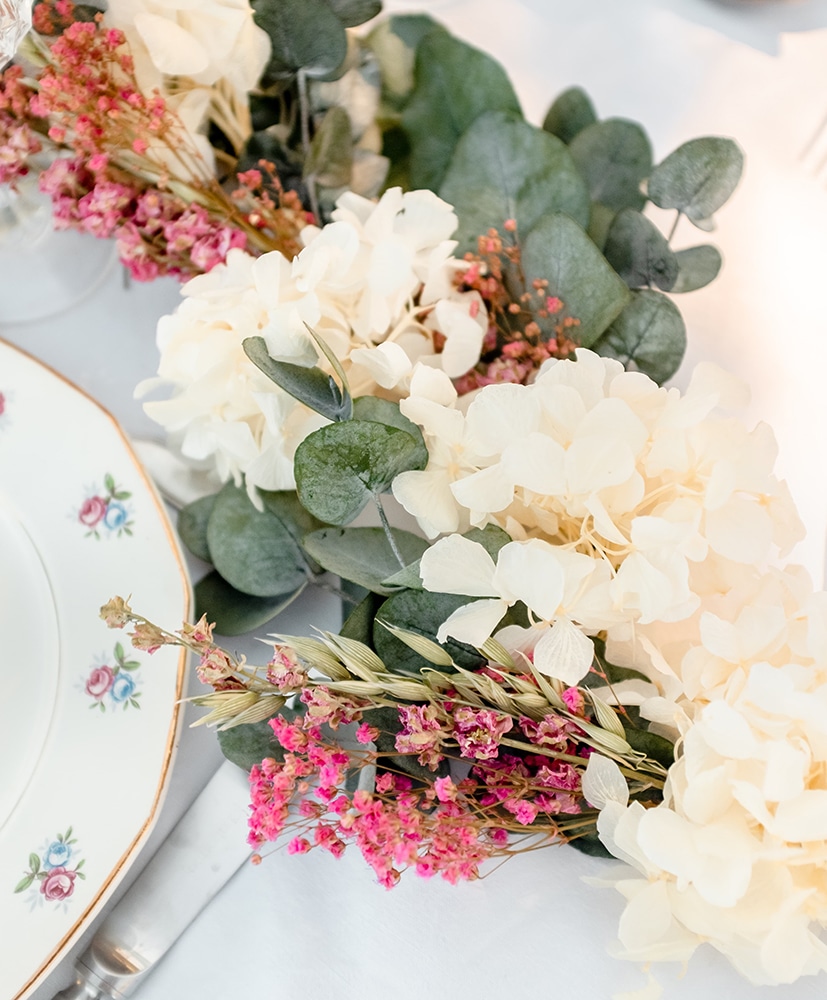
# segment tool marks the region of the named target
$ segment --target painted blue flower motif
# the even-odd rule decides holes
[[[113,702],[118,703],[125,702],[134,692],[136,685],[135,679],[127,673],[118,673],[114,678],[109,693]]]
[[[64,841],[53,841],[45,852],[42,859],[44,867],[50,870],[59,867],[65,867],[72,854],[72,850],[68,842]]]
[[[104,476],[103,489],[97,484],[86,490],[86,495],[81,505],[74,513],[77,520],[88,529],[87,535],[99,539],[103,537],[117,537],[132,535],[131,507],[124,502],[131,498],[131,492],[124,490],[117,485],[112,475],[108,473]]]

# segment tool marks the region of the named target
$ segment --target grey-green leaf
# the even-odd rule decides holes
[[[224,757],[248,773],[253,766],[260,764],[263,759],[272,758],[283,760],[284,751],[276,740],[267,720],[256,723],[240,725],[226,730],[218,730],[217,735],[220,747]],[[282,706],[278,714],[289,717],[294,714]]]
[[[343,61],[347,53],[347,39],[344,25],[327,0],[256,0],[254,7],[254,19],[270,38],[273,53],[267,72],[276,73],[292,72],[304,69],[314,75],[327,73],[337,68]]]
[[[709,244],[704,244],[678,251],[675,254],[679,269],[677,279],[671,290],[672,293],[681,293],[693,291],[704,287],[716,278],[721,268],[723,261],[720,253],[717,248]]]
[[[401,413],[399,404],[379,397],[371,396],[357,397],[353,402],[353,419],[374,422],[387,425],[404,431],[412,436],[422,447],[416,458],[423,463],[423,468],[427,464],[428,454],[420,428]]]
[[[423,14],[394,15],[379,22],[365,40],[378,60],[381,75],[383,99],[390,108],[397,112],[403,108],[414,88],[415,53],[420,41],[430,32],[436,29],[443,30],[430,16]]]
[[[569,149],[589,188],[592,199],[618,211],[627,207],[641,209],[645,203],[645,197],[641,191],[641,183],[650,173],[652,166],[652,147],[647,135],[638,124],[624,119],[609,119],[586,126],[571,141]]]
[[[292,396],[332,421],[350,419],[352,411],[352,401],[347,391],[341,389],[333,378],[316,367],[310,368],[272,359],[263,338],[257,336],[244,339],[242,346],[248,358],[269,378]]]
[[[214,622],[217,633],[226,636],[240,635],[259,628],[280,613],[297,595],[299,588],[291,594],[268,597],[257,597],[240,592],[224,580],[217,571],[213,571],[199,581],[194,588],[196,607],[196,619],[205,613],[209,621]]]
[[[326,570],[377,593],[391,594],[393,588],[385,586],[381,581],[400,568],[382,527],[356,527],[352,528],[326,528],[313,532],[304,538],[304,550]],[[394,539],[404,560],[409,563],[418,560],[428,546],[427,541],[406,531],[394,530]]]
[[[651,290],[633,291],[630,303],[601,338],[592,347],[598,354],[620,360],[626,367],[643,372],[659,384],[673,376],[680,365],[686,349],[686,334],[684,322],[677,307],[663,294]]]
[[[679,266],[675,254],[670,248],[668,241],[653,222],[634,209],[624,209],[617,214],[609,228],[603,252],[608,261],[630,288],[637,288],[655,285],[663,291],[671,291],[677,278]]]
[[[324,427],[312,433],[300,445],[296,452],[294,464],[299,499],[306,509],[326,523],[342,525],[348,523],[362,510],[372,497],[388,490],[394,478],[403,471],[424,469],[420,443],[403,430],[370,421],[350,420]]]
[[[470,126],[458,143],[439,191],[439,195],[455,207],[461,223],[454,237],[460,242],[458,252],[477,249],[477,238],[493,227],[501,230],[507,218],[516,220],[518,236],[524,240],[541,218],[551,213],[565,213],[585,227],[589,217],[589,195],[585,184],[565,144],[560,140],[528,123],[513,113],[495,111],[483,114]]]
[[[272,51],[268,73],[288,73],[303,69],[314,75],[321,75],[339,67],[347,54],[347,37],[344,26],[326,0],[256,0],[253,14],[256,24],[269,34]]]
[[[435,640],[438,629],[456,609],[474,600],[467,597],[410,590],[391,596],[380,608],[376,617],[389,623]],[[432,664],[390,633],[386,628],[375,622],[373,633],[374,647],[389,669],[394,672],[416,674],[423,668],[432,668]],[[473,669],[482,665],[486,660],[473,648],[449,639],[443,645],[456,664],[467,669]],[[445,672],[451,672],[451,668],[445,668]]]
[[[347,186],[350,182],[353,163],[353,139],[349,115],[343,107],[334,104],[327,112],[313,138],[307,158],[304,165],[303,175],[305,179],[312,177],[320,186],[333,188]]]
[[[262,597],[270,597],[292,593],[305,581],[307,573],[307,567],[300,547],[293,535],[278,517],[267,510],[257,511],[244,491],[228,483],[217,496],[207,529],[207,540],[213,564],[223,578],[234,588],[246,594]]]
[[[344,27],[354,27],[362,24],[379,14],[382,9],[382,0],[327,0]]]
[[[496,563],[498,552],[512,540],[511,536],[503,529],[495,525],[491,524],[481,529],[473,528],[464,533],[464,537],[483,546]]]
[[[705,223],[728,199],[737,185],[743,169],[743,152],[733,140],[721,137],[703,137],[685,142],[653,170],[648,182],[648,196],[659,208],[680,210],[694,223]]]
[[[177,531],[183,543],[192,554],[206,562],[211,561],[206,535],[208,522],[215,500],[215,495],[209,495],[201,498],[183,508],[179,513],[177,523]]]
[[[568,144],[586,127],[597,122],[597,115],[591,100],[582,88],[572,87],[559,94],[545,116],[542,127],[546,131],[556,136]]]
[[[522,262],[528,284],[537,279],[548,280],[548,293],[557,296],[563,301],[563,310],[555,316],[553,322],[544,321],[549,335],[553,324],[568,316],[577,319],[580,324],[570,330],[571,337],[581,346],[590,347],[619,314],[629,299],[629,290],[579,225],[566,215],[558,214],[544,217],[529,234],[523,246]]]
[[[411,143],[410,178],[413,187],[438,190],[458,141],[467,128],[485,111],[500,110],[521,114],[519,103],[507,75],[501,66],[488,55],[441,30],[426,34],[417,48],[415,68],[415,88],[402,116],[402,123]]]

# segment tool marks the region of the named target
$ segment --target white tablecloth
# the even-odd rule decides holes
[[[645,125],[660,159],[686,138],[713,133],[735,136],[748,154],[744,181],[729,205],[721,211],[715,240],[726,256],[725,270],[715,284],[680,301],[689,326],[689,353],[676,381],[685,386],[692,363],[702,358],[717,361],[742,375],[754,389],[750,417],[773,424],[780,444],[779,466],[791,485],[810,535],[794,554],[821,584],[827,523],[827,465],[823,457],[827,412],[823,375],[827,361],[827,320],[823,302],[827,256],[827,193],[798,156],[827,109],[827,2],[719,4],[704,0],[448,0],[414,5],[442,19],[459,35],[497,56],[507,66],[528,117],[539,122],[555,93],[576,82],[588,89],[601,116],[627,116]],[[278,851],[257,868],[246,865],[199,918],[141,988],[141,1000],[199,997],[210,1000],[239,995],[320,1000],[334,994],[346,1000],[408,1000],[571,995],[601,1000],[646,982],[640,970],[607,957],[620,909],[619,896],[582,885],[580,876],[598,872],[603,864],[563,847],[516,859],[477,883],[455,888],[409,876],[391,893],[379,888],[357,854],[338,861],[318,853],[296,859]],[[125,290],[116,269],[92,297],[54,320],[0,328],[0,333],[51,364],[101,400],[134,436],[159,436],[132,397],[132,386],[155,370],[154,325],[158,316],[174,307],[179,293],[170,280]],[[746,999],[803,1000],[825,990],[824,978],[772,990],[747,987],[713,951],[700,951],[682,980],[673,966],[661,974],[669,998],[694,998],[706,994]],[[131,872],[133,877],[220,761],[211,733],[184,730],[167,801],[151,844]],[[70,981],[71,954],[34,996],[44,1000]],[[329,605],[295,607],[288,631],[330,612]],[[678,246],[704,241],[704,235],[687,225],[678,231]],[[391,1],[385,9],[404,10],[412,6]]]

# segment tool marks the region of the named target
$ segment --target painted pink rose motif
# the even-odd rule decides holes
[[[4,415],[6,408],[6,398],[4,394],[0,391],[0,418]]]
[[[47,900],[64,900],[74,892],[74,883],[78,874],[75,870],[59,867],[51,870],[41,882],[40,891]]]
[[[127,658],[125,647],[119,641],[114,647],[111,659],[105,655],[106,662],[99,662],[91,667],[89,674],[82,682],[86,694],[93,699],[89,707],[105,712],[108,707],[113,710],[120,706],[124,709],[131,707],[141,709],[140,701],[141,693],[138,689],[140,679],[136,672],[141,666],[140,661]]]
[[[93,496],[86,499],[81,506],[78,515],[80,522],[88,527],[94,527],[104,518],[107,508],[107,502],[101,497],[97,496]]]
[[[103,665],[98,667],[93,667],[85,686],[86,693],[98,700],[102,698],[111,687],[115,676],[112,668],[107,665]]]
[[[29,855],[28,868],[15,888],[14,893],[28,892],[29,897],[35,905],[47,902],[59,904],[72,896],[76,887],[76,880],[85,878],[82,868],[85,862],[79,855],[76,838],[72,836],[72,826],[65,832],[46,842],[39,852],[33,852]]]
[[[87,537],[91,535],[97,539],[114,536],[131,535],[133,526],[131,505],[126,503],[133,494],[117,485],[112,474],[106,473],[103,482],[103,489],[95,488],[90,490],[76,512],[77,520],[88,529]]]

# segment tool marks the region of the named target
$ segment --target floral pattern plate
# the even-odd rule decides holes
[[[151,661],[122,642],[98,617],[99,607],[114,594],[129,596],[158,621],[187,618],[191,594],[181,555],[161,504],[117,423],[90,398],[26,354],[0,340],[0,691],[0,997],[18,1000],[28,996],[104,904],[149,833],[157,815],[171,763],[184,676],[184,662],[174,649],[161,650]]]

